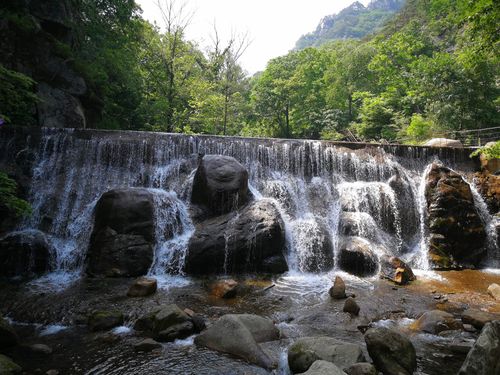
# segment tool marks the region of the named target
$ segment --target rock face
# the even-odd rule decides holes
[[[463,147],[462,143],[458,140],[449,139],[443,138],[433,138],[425,143],[424,146],[439,147],[441,147],[463,148]]]
[[[437,334],[443,331],[450,330],[456,330],[463,329],[462,323],[458,320],[456,320],[452,314],[439,310],[432,310],[424,313],[414,324],[414,328],[419,330],[425,332],[433,334]]]
[[[134,282],[130,287],[127,293],[127,296],[132,297],[143,297],[151,295],[155,293],[157,289],[157,280],[153,278],[141,277],[134,281]]]
[[[138,276],[146,274],[152,263],[153,259],[154,225],[153,196],[147,189],[137,188],[111,190],[103,194],[97,203],[95,210],[95,220],[88,253],[88,263],[87,272],[93,276],[123,277]]]
[[[347,343],[328,337],[304,337],[297,340],[289,347],[288,354],[288,363],[290,368],[293,373],[299,373],[307,371],[316,360],[322,360],[330,362],[342,369],[359,362],[364,362],[365,358],[359,345]]]
[[[376,256],[370,248],[370,242],[360,237],[346,237],[342,242],[339,249],[339,255],[338,257],[339,267],[346,272],[359,276],[367,276],[372,275],[377,271],[378,265],[378,261]]]
[[[438,164],[433,164],[426,179],[425,195],[427,204],[430,238],[430,245],[429,252],[431,264],[435,268],[447,269],[461,267],[472,267],[480,265],[486,254],[485,241],[486,237],[485,228],[475,207],[472,193],[469,185],[463,180],[462,176],[447,168]]]
[[[237,160],[229,156],[215,155],[206,155],[200,161],[193,182],[191,201],[192,203],[206,207],[211,215],[218,215],[230,212],[235,210],[247,203],[248,199],[248,171]]]
[[[474,181],[479,192],[482,196],[491,214],[495,214],[500,212],[500,175],[496,174],[488,169],[487,165],[483,167],[483,171],[475,174]],[[490,166],[491,169],[497,168],[497,166]],[[498,159],[493,159],[499,163]],[[491,163],[491,159],[489,162]]]
[[[401,334],[393,330],[385,328],[371,328],[365,334],[365,340],[369,354],[373,361],[377,370],[382,372],[386,375],[409,375],[413,374],[417,366],[415,349],[410,340]]]
[[[284,255],[285,238],[284,231],[284,223],[279,212],[270,200],[260,200],[250,204],[237,213],[228,214],[206,220],[197,224],[195,232],[190,240],[186,257],[185,271],[190,274],[205,274],[255,272],[281,273],[287,270]]]
[[[397,257],[382,257],[381,262],[381,271],[380,273],[381,277],[385,278],[399,285],[405,285],[412,281],[416,280],[416,277],[413,273],[411,267]]]
[[[223,316],[208,329],[195,338],[195,344],[206,347],[210,349],[230,354],[267,369],[273,369],[276,365],[260,347],[258,343],[276,340],[279,338],[279,332],[271,320],[256,315],[244,314],[229,314]]]
[[[26,74],[37,82],[36,92],[40,100],[32,110],[36,123],[41,126],[58,127],[71,127],[82,128],[86,127],[88,114],[95,116],[100,112],[101,104],[95,99],[88,88],[85,80],[75,67],[74,59],[70,51],[74,36],[73,26],[77,23],[73,14],[78,12],[73,3],[67,0],[48,0],[19,2],[10,10],[8,6],[3,8],[6,12],[4,20],[0,25],[0,32],[4,37],[0,45],[0,62],[7,68]],[[10,11],[17,16],[12,17]]]
[[[473,347],[469,352],[465,361],[458,374],[461,375],[479,375],[500,374],[500,320],[486,324],[485,326]]]
[[[44,233],[36,230],[25,230],[27,231],[13,232],[0,239],[0,277],[11,277],[15,276],[28,277],[42,274],[50,270],[50,262],[51,248]]]
[[[316,360],[310,367],[306,372],[302,373],[302,375],[345,375],[346,373],[340,369],[334,364],[330,362],[322,360]]]

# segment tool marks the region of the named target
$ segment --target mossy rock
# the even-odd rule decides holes
[[[22,368],[11,360],[9,357],[0,354],[0,373],[1,375],[5,375],[18,374],[22,372]]]

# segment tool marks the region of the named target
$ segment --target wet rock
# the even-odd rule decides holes
[[[417,366],[415,349],[410,340],[398,332],[387,328],[370,328],[366,333],[364,338],[366,343],[368,352],[374,363],[377,370],[382,372],[386,375],[408,375],[413,374]]]
[[[279,332],[272,322],[268,319],[259,316],[247,314],[229,314],[223,316],[205,331],[195,338],[195,344],[206,347],[210,349],[230,354],[267,369],[271,369],[277,366],[261,348],[258,343],[279,339]]]
[[[184,309],[184,311],[190,318],[192,322],[194,327],[195,333],[199,333],[204,330],[206,329],[206,323],[204,317],[200,315],[189,309]]]
[[[140,352],[148,352],[153,351],[153,350],[162,348],[162,345],[156,341],[152,339],[148,338],[149,339],[142,340],[142,341],[135,344],[134,345],[134,350]]]
[[[160,341],[173,341],[176,339],[182,339],[187,337],[194,333],[195,330],[191,318],[175,304],[163,306],[155,311],[152,315],[152,331]]]
[[[193,321],[189,320],[184,322],[173,325],[157,333],[156,336],[159,341],[168,342],[173,341],[177,339],[182,339],[187,337],[193,334],[195,330],[192,322]]]
[[[330,362],[322,360],[316,360],[310,367],[307,371],[300,375],[346,375],[346,373],[340,369],[334,364]]]
[[[3,349],[14,346],[18,344],[19,340],[18,336],[14,329],[6,320],[1,317],[0,318],[0,349]]]
[[[58,370],[54,369],[51,369],[47,371],[46,374],[47,375],[59,375],[60,372]]]
[[[429,224],[430,239],[429,256],[432,266],[439,269],[447,269],[463,267],[476,267],[480,265],[486,255],[485,239],[486,235],[484,225],[475,206],[473,196],[469,184],[463,179],[461,175],[441,165],[435,163],[427,175],[425,193]]]
[[[463,329],[463,325],[459,320],[455,319],[453,315],[449,313],[439,310],[426,311],[414,324],[413,328],[417,330],[433,334],[437,334],[443,331],[452,330],[458,330]]]
[[[344,370],[347,375],[378,375],[376,368],[370,363],[356,363],[344,369]]]
[[[27,277],[33,277],[49,271],[50,267],[50,263],[51,247],[44,233],[37,230],[25,230],[11,233],[0,239],[0,277],[12,277],[16,276]]]
[[[192,203],[206,207],[210,214],[217,215],[224,214],[235,210],[247,203],[249,197],[248,190],[248,171],[237,160],[232,157],[220,155],[205,155],[200,161],[194,177],[191,198]]]
[[[443,138],[434,138],[430,140],[428,140],[425,144],[424,142],[424,146],[439,147],[441,147],[463,148],[463,147],[462,143],[458,140],[449,139]]]
[[[336,276],[335,278],[334,285],[330,288],[329,292],[330,296],[334,299],[343,299],[347,298],[345,291],[345,284],[343,280],[340,276]]]
[[[468,354],[464,363],[459,371],[459,375],[491,375],[500,373],[500,321],[495,321],[486,324],[476,342]]]
[[[343,270],[354,275],[361,276],[367,276],[372,275],[377,271],[378,265],[378,261],[376,256],[370,248],[371,244],[365,239],[358,237],[345,237],[343,240],[339,248],[339,267]]]
[[[352,297],[349,297],[345,302],[343,309],[343,311],[355,316],[359,315],[360,308],[356,302]]]
[[[211,294],[219,298],[230,299],[236,297],[240,288],[239,287],[239,283],[232,279],[228,279],[224,280],[220,280],[211,285]]]
[[[22,372],[22,368],[11,360],[10,358],[4,355],[0,354],[0,374],[5,375],[18,374]]]
[[[465,324],[470,324],[479,330],[483,328],[486,323],[496,320],[500,320],[500,314],[491,313],[475,309],[469,309],[462,313],[462,322]]]
[[[290,368],[293,373],[299,373],[307,371],[314,362],[319,359],[333,363],[340,368],[348,367],[355,363],[362,362],[365,360],[361,349],[359,345],[348,343],[328,337],[304,337],[297,340],[289,347],[288,354],[288,363]]]
[[[216,274],[231,273],[240,273],[270,271],[264,265],[273,259],[274,264],[280,264],[285,268],[286,262],[284,255],[285,240],[284,223],[279,212],[272,202],[264,199],[252,203],[240,210],[237,215],[229,214],[209,219],[197,224],[195,232],[189,242],[185,266],[185,271],[189,274]],[[281,269],[274,267],[273,271],[280,273],[285,272],[287,268]],[[277,262],[275,257],[279,257],[281,261]]]
[[[157,289],[157,280],[153,278],[141,277],[134,281],[134,282],[130,287],[127,293],[127,296],[132,297],[143,297],[151,295],[155,293]]]
[[[93,276],[124,277],[145,275],[149,269],[153,260],[154,224],[153,195],[149,190],[141,188],[114,189],[104,193],[96,204],[94,225],[88,253],[88,265],[87,272]]]
[[[487,290],[488,290],[488,294],[495,299],[495,300],[500,301],[500,285],[494,283],[490,285],[489,286]]]
[[[405,285],[412,281],[416,280],[416,277],[413,273],[411,267],[397,257],[382,257],[381,262],[381,271],[380,273],[381,277],[385,278],[399,285]]]
[[[123,325],[124,319],[122,312],[112,311],[96,311],[91,314],[88,319],[88,325],[91,331],[102,331],[111,329],[118,326]]]
[[[53,351],[52,348],[47,345],[43,344],[34,344],[27,347],[27,348],[30,353],[37,355],[42,355],[46,356],[51,355]]]
[[[490,213],[494,215],[500,211],[500,175],[497,168],[500,163],[499,159],[490,159],[483,166],[483,170],[475,174],[474,182],[478,191],[481,195],[486,203]],[[494,172],[495,168],[498,172]]]
[[[267,258],[262,261],[261,270],[262,273],[279,274],[288,271],[288,265],[286,260],[284,256],[281,254],[273,256]]]

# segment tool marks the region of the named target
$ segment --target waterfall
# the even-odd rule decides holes
[[[306,268],[304,261],[314,255],[320,245],[328,249],[333,259],[319,260],[325,264],[337,257],[344,221],[347,217],[357,229],[358,235],[376,245],[376,252],[413,258],[419,267],[426,268],[424,186],[425,166],[437,156],[453,167],[468,164],[467,151],[381,145],[358,150],[359,145],[334,143],[302,140],[256,139],[228,137],[194,136],[159,133],[54,129],[42,128],[37,147],[33,136],[27,134],[25,143],[30,144],[36,155],[33,165],[30,198],[34,214],[23,223],[23,228],[39,229],[47,233],[54,247],[54,268],[56,272],[78,275],[82,273],[93,222],[94,205],[103,193],[114,188],[133,187],[147,187],[154,193],[156,238],[154,261],[148,274],[158,276],[181,275],[188,241],[195,228],[188,214],[190,190],[199,154],[220,154],[234,157],[246,167],[249,173],[250,190],[255,199],[268,198],[273,200],[284,219],[288,263],[291,270],[300,273]],[[0,136],[0,161],[5,162],[16,155],[16,142],[9,142],[9,133],[2,129]],[[232,240],[229,232],[226,241]]]

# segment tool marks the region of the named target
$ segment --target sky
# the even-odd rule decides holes
[[[336,13],[348,6],[356,0],[185,0],[186,8],[189,12],[194,14],[186,31],[186,35],[189,40],[196,41],[203,50],[210,46],[214,22],[222,40],[227,40],[233,35],[247,35],[251,42],[239,62],[249,74],[253,74],[264,69],[268,61],[272,58],[283,55],[292,49],[301,35],[313,31],[324,16]],[[143,17],[151,22],[156,21],[161,27],[161,20],[155,0],[136,0],[143,10]],[[176,0],[178,4],[183,4],[182,0]],[[362,3],[367,4],[370,0],[363,0]]]

